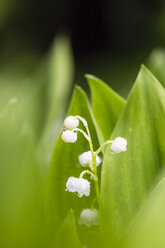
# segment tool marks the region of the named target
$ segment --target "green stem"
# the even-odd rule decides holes
[[[88,135],[89,139],[87,139],[89,144],[90,152],[91,150],[92,158],[93,172],[95,176],[96,179],[97,177],[97,180],[95,180],[95,187],[96,195],[98,203],[99,206],[100,200],[100,194],[99,190],[98,177],[97,173],[96,158],[96,154],[94,152],[93,145],[90,133],[88,126],[88,124],[86,120],[80,116],[74,116],[77,118],[83,123],[85,127],[87,132],[87,137]]]
[[[83,135],[87,140],[89,142],[90,137],[86,134],[87,133],[82,130],[78,128],[74,128],[74,129],[71,130],[73,131],[77,131],[83,134]]]
[[[84,170],[80,175],[79,178],[84,178],[82,177],[86,174],[90,175],[91,179],[94,179],[92,180],[97,181],[98,180],[95,175],[95,174],[88,170]]]
[[[96,156],[101,152],[104,146],[108,144],[112,144],[114,142],[111,140],[109,140],[105,142],[96,150],[95,155]]]
[[[86,127],[87,133],[90,138],[88,142],[89,142],[89,146],[92,154],[92,159],[93,171],[95,175],[95,176],[97,179],[95,182],[95,188],[98,204],[99,206],[100,198],[100,194],[99,190],[98,177],[97,173],[96,158],[96,154],[94,152],[93,145],[90,133],[88,126],[89,125],[84,126]]]
[[[96,160],[96,156],[94,155],[92,159],[93,167],[93,171],[97,179],[97,181],[95,181],[95,189],[98,202],[98,206],[99,205],[100,199],[100,194],[99,190],[98,177],[97,173]]]

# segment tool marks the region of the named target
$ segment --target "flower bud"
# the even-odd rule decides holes
[[[92,164],[92,155],[91,151],[86,151],[88,152],[85,152],[80,155],[79,156],[79,161],[82,167],[87,167]],[[96,166],[99,166],[102,161],[100,157],[98,156],[96,156]]]
[[[79,121],[76,117],[72,116],[68,116],[64,121],[64,126],[68,129],[73,129],[78,127],[79,125]]]
[[[98,210],[96,209],[83,209],[80,215],[79,222],[80,225],[84,224],[85,225],[89,227],[93,225],[98,225]]]
[[[66,184],[66,191],[72,192],[74,192],[72,193],[77,192],[79,197],[82,197],[83,195],[88,196],[90,195],[90,182],[88,180],[81,178],[69,177]]]
[[[61,137],[64,142],[69,143],[75,143],[77,140],[77,133],[74,132],[70,130],[66,130],[65,132],[64,130]]]
[[[118,153],[123,152],[127,150],[126,145],[127,147],[127,143],[126,139],[125,139],[121,137],[116,137],[118,138],[115,138],[112,145],[111,144],[111,149],[114,153]]]

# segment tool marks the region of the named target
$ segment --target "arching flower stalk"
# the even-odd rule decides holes
[[[91,175],[90,176],[91,180],[94,180],[97,200],[99,205],[100,198],[99,193],[99,185],[97,171],[97,167],[101,164],[102,160],[99,156],[99,154],[102,150],[104,146],[109,144],[111,145],[111,149],[113,153],[118,153],[126,151],[127,142],[126,139],[122,138],[123,137],[118,137],[113,140],[108,140],[101,145],[96,151],[94,151],[93,144],[90,133],[87,121],[82,117],[77,115],[75,116],[68,116],[64,121],[64,125],[65,127],[61,137],[64,142],[69,143],[75,143],[77,140],[77,133],[80,132],[88,142],[90,150],[83,153],[79,155],[78,159],[81,166],[85,168],[90,168],[87,170],[83,170],[79,177],[80,178],[70,177],[69,178],[66,184],[66,191],[73,192],[77,192],[78,196],[82,198],[83,195],[88,196],[90,195],[90,182],[86,179],[83,178],[85,174]],[[86,212],[88,215],[95,213],[96,216],[96,209],[94,212],[87,210],[82,214],[83,218],[86,216]],[[80,122],[82,122],[85,128],[85,131],[79,128],[78,129],[79,123]],[[84,220],[80,222],[84,224]]]

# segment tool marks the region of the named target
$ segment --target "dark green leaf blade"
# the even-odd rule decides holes
[[[104,140],[110,139],[109,138],[124,107],[126,101],[115,92],[106,84],[101,80],[98,78],[91,75],[86,75],[87,80],[90,86],[92,95],[92,107],[94,115]]]
[[[121,136],[127,139],[128,143],[128,148],[127,152],[118,154],[112,154],[109,146],[105,154],[102,173],[101,195],[102,207],[102,227],[106,234],[105,233],[107,240],[109,237],[109,229],[112,224],[116,231],[116,229],[120,231],[126,228],[138,210],[152,186],[165,163],[165,144],[164,140],[165,136],[165,94],[164,89],[148,70],[143,66],[138,76],[127,103],[119,121],[112,135],[112,139],[117,136]]]

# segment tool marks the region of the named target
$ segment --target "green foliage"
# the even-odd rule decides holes
[[[59,41],[55,42],[55,51],[58,46],[58,52],[53,52],[44,58],[39,65],[32,70],[24,70],[21,66],[21,72],[18,73],[18,64],[12,63],[7,69],[5,66],[1,67],[0,76],[0,153],[1,160],[0,167],[0,223],[0,246],[5,248],[12,247],[45,247],[54,245],[54,237],[50,236],[44,209],[44,185],[47,168],[46,160],[48,155],[47,150],[41,153],[41,135],[46,128],[45,125],[49,125],[52,120],[57,120],[64,111],[57,114],[48,119],[46,113],[46,108],[51,109],[55,104],[59,107],[59,101],[62,96],[66,98],[70,85],[72,72],[71,68],[72,62],[70,54],[70,47],[67,39],[61,37]],[[62,66],[63,71],[71,70],[67,74],[68,80],[64,77],[65,87],[68,81],[67,91],[58,91],[58,102],[55,103],[54,96],[47,95],[48,89],[53,84],[58,88],[57,84],[64,86],[58,75],[58,80],[53,81],[51,76],[53,68],[54,61],[56,61],[54,68],[59,71],[59,67]],[[60,56],[67,61],[65,65],[58,62]],[[54,134],[58,129],[58,125],[54,127]],[[62,103],[64,108],[64,102],[61,98]],[[49,98],[49,107],[47,103]]]
[[[41,174],[36,154],[36,143],[32,128],[30,126],[25,120],[23,113],[19,111],[22,103],[23,103],[20,98],[16,103],[16,99],[13,99],[4,107],[4,111],[1,112],[0,123],[0,155],[1,159],[0,168],[0,182],[1,180],[0,189],[1,200],[0,209],[0,228],[1,236],[0,241],[1,247],[32,247],[35,243],[36,247],[40,245],[39,237],[42,230],[42,214],[41,216],[43,197],[43,186]]]
[[[71,51],[70,44],[67,38],[61,36],[56,39],[49,54],[47,64],[47,76],[49,80],[49,84],[47,86],[47,96],[46,94],[47,102],[47,114],[45,118],[45,125],[42,137],[40,142],[40,146],[39,151],[42,156],[40,156],[41,160],[45,163],[49,164],[52,150],[57,136],[57,131],[60,127],[61,123],[61,119],[63,118],[67,104],[70,91],[72,84],[74,68],[73,60]]]
[[[164,87],[165,85],[165,69],[164,71],[165,63],[165,50],[161,49],[155,49],[150,55],[148,59],[148,65],[151,70],[161,83]]]
[[[79,115],[87,119],[95,151],[99,146],[101,142],[120,136],[128,140],[128,149],[125,153],[113,154],[109,145],[101,155],[103,162],[98,168],[101,197],[97,203],[94,185],[91,181],[91,193],[89,197],[84,196],[80,198],[75,194],[65,191],[67,179],[72,176],[78,177],[83,170],[78,161],[78,156],[82,153],[89,150],[89,145],[80,132],[76,144],[64,143],[61,139],[61,133],[63,126],[62,122],[65,111],[73,77],[73,62],[69,42],[64,38],[60,37],[55,42],[51,51],[31,73],[27,78],[27,71],[18,76],[12,72],[16,69],[10,69],[10,76],[0,70],[0,155],[1,159],[0,166],[0,246],[4,248],[57,247],[88,247],[139,248],[144,247],[148,248],[165,247],[165,241],[163,233],[164,227],[164,193],[165,187],[164,176],[165,154],[165,91],[163,87],[165,78],[163,70],[164,62],[164,53],[157,52],[150,57],[150,65],[155,73],[162,80],[162,86],[157,80],[143,65],[127,100],[124,100],[101,80],[91,75],[86,75],[91,91],[92,99],[90,104],[85,93],[81,88],[76,86],[73,93],[68,115]],[[100,202],[100,222],[99,227],[88,227],[78,224],[80,213],[84,208],[97,208]],[[80,128],[84,129],[84,125],[80,124]],[[86,179],[90,180],[87,174]]]
[[[92,95],[92,109],[96,120],[101,132],[103,141],[107,140],[110,136],[122,111],[124,107],[125,103],[124,99],[123,99],[107,85],[101,80],[91,75],[86,75],[86,77],[90,86]]]
[[[135,222],[132,224],[130,230],[128,231],[127,238],[126,247],[131,248],[131,247],[138,248],[144,247],[147,248],[151,248],[164,247],[165,245],[164,233],[165,223],[165,215],[164,211],[165,199],[165,179],[163,178],[158,184],[153,191],[149,197],[149,198],[140,212],[136,218]]]
[[[60,248],[66,247],[66,243],[68,248],[80,248],[81,246],[78,235],[77,230],[76,224],[73,212],[71,209],[69,212],[62,223],[59,230],[57,234],[57,244],[59,248]]]
[[[165,142],[164,144],[165,133],[164,129],[165,123],[165,93],[162,87],[146,68],[142,67],[135,84],[129,96],[127,103],[111,137],[120,136],[125,137],[128,141],[128,151],[120,154],[112,154],[109,148],[107,150],[105,154],[102,172],[102,183],[101,187],[102,205],[102,214],[104,230],[108,230],[108,225],[112,222],[120,231],[126,228],[139,209],[141,205],[146,198],[148,193],[153,186],[165,164]]]
[[[60,117],[65,111],[67,100],[69,94],[73,79],[74,68],[72,54],[69,41],[66,37],[61,36],[56,39],[51,50],[50,57],[49,74],[50,72],[50,82],[48,94],[49,105],[48,112],[49,110],[48,117],[48,121],[51,122]]]

